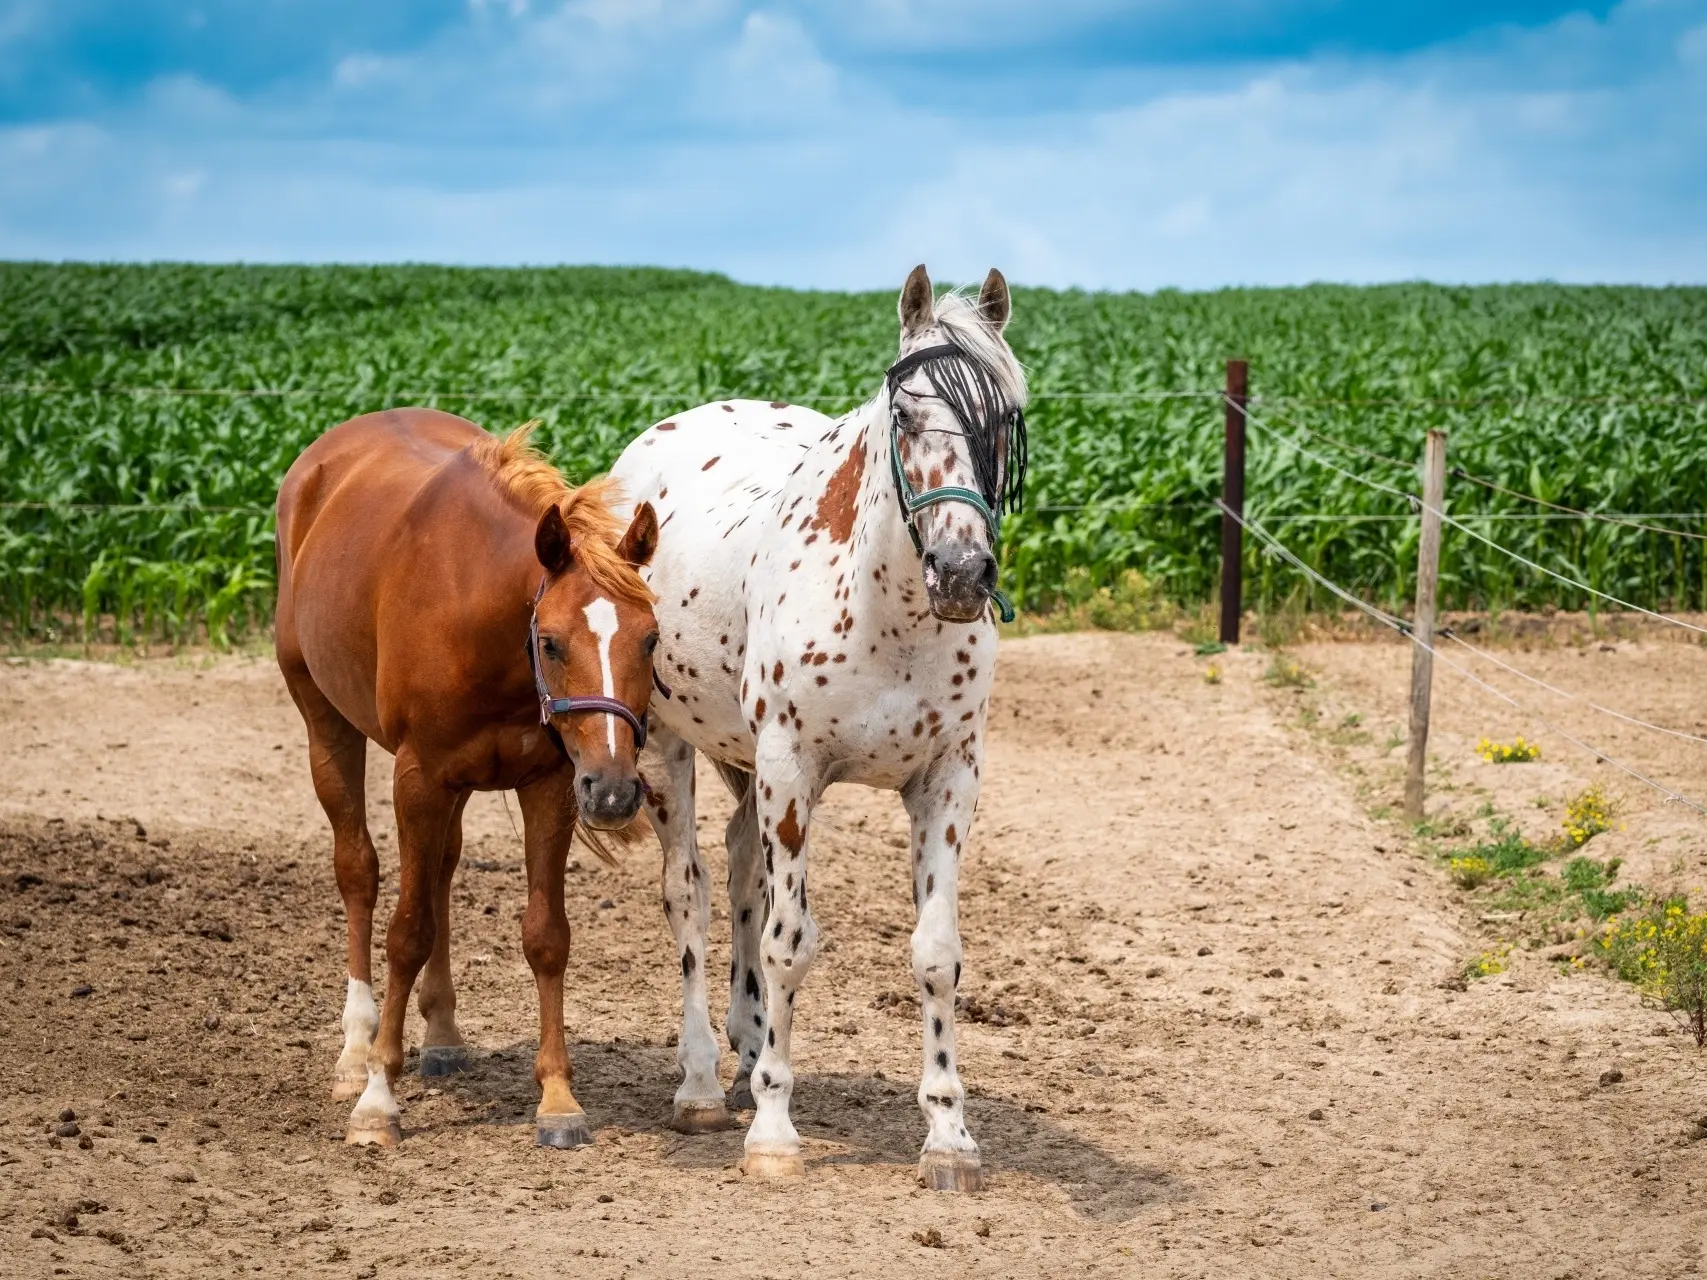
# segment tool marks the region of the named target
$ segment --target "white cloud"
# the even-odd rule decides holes
[[[0,128],[0,255],[495,262],[602,261],[699,266],[766,283],[891,288],[921,258],[938,278],[970,280],[997,264],[1019,282],[1118,288],[1401,278],[1683,280],[1707,279],[1707,82],[1693,69],[1707,54],[1707,26],[1670,30],[1662,45],[1677,56],[1634,61],[1615,76],[1603,45],[1653,45],[1656,5],[1628,5],[1602,24],[1583,19],[1415,57],[1260,66],[1087,109],[990,113],[909,106],[829,55],[799,18],[769,10],[742,16],[728,0],[676,5],[589,0],[536,16],[489,4],[490,30],[464,31],[410,57],[351,55],[310,95],[245,103],[188,77],[159,82],[136,109],[74,126]],[[944,22],[954,6],[892,5],[883,22]]]

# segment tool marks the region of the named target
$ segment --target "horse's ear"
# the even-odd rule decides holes
[[[979,314],[999,333],[1004,328],[1011,314],[1011,299],[1006,280],[999,270],[992,267],[982,285],[978,300]]]
[[[558,504],[551,503],[542,515],[536,529],[535,540],[536,557],[549,575],[557,576],[571,567],[573,560],[569,530]]]
[[[919,264],[909,274],[903,286],[898,303],[898,314],[904,334],[914,332],[928,325],[933,318],[933,298],[932,285],[924,264]]]
[[[638,506],[617,551],[626,562],[638,568],[649,563],[655,551],[658,538],[659,528],[655,512],[649,501]]]

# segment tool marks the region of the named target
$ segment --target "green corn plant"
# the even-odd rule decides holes
[[[599,473],[646,424],[721,396],[787,397],[835,416],[872,394],[896,344],[893,291],[840,295],[753,287],[705,273],[619,268],[286,267],[0,263],[0,505],[0,524],[0,613],[16,637],[80,618],[86,638],[113,616],[115,636],[230,636],[271,616],[271,503],[289,462],[322,431],[355,414],[397,404],[434,403],[496,430],[540,416],[540,441],[575,480]],[[1707,289],[1535,285],[1463,287],[1408,285],[1123,294],[1017,289],[1010,339],[1029,372],[1032,463],[1026,510],[1003,521],[1002,565],[1007,588],[1030,609],[1076,608],[1084,584],[1117,593],[1130,574],[1187,610],[1210,598],[1219,579],[1220,389],[1227,355],[1249,358],[1256,414],[1284,435],[1304,427],[1395,460],[1389,463],[1305,441],[1352,473],[1412,491],[1424,432],[1448,431],[1450,464],[1499,484],[1580,509],[1707,513]],[[1413,591],[1416,526],[1405,503],[1309,462],[1271,432],[1251,429],[1246,505],[1323,574],[1376,603],[1402,609]],[[1448,507],[1478,530],[1539,563],[1649,608],[1707,608],[1707,543],[1601,523],[1504,517],[1548,514],[1516,498],[1452,479]],[[1449,529],[1440,565],[1443,607],[1488,609],[1595,608],[1595,600]],[[1340,607],[1247,541],[1245,574],[1253,607]],[[111,387],[260,390],[267,396],[120,394]],[[59,395],[4,389],[42,384],[71,390]]]

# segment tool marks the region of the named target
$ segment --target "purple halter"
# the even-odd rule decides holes
[[[592,712],[612,715],[626,722],[633,732],[636,754],[643,750],[647,739],[647,727],[644,712],[638,715],[625,704],[617,699],[600,696],[553,698],[544,681],[538,654],[539,644],[537,614],[537,606],[543,595],[547,582],[543,577],[530,616],[527,652],[540,707],[540,724],[550,726],[552,716],[580,712]],[[672,697],[671,692],[653,672],[653,683],[666,698]]]

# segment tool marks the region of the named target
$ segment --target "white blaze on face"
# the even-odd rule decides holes
[[[616,607],[607,599],[600,597],[584,608],[589,629],[598,640],[603,697],[614,698],[614,685],[611,664],[611,641],[620,628]],[[612,755],[616,752],[615,731],[616,716],[607,714],[607,743]]]

